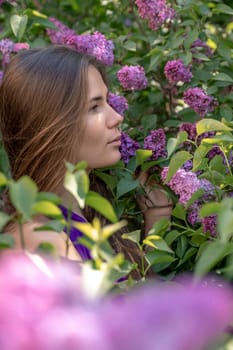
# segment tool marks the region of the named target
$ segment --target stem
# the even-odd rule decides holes
[[[19,224],[20,241],[21,248],[24,250],[25,250],[25,243],[23,230],[22,217],[20,217],[18,222]]]

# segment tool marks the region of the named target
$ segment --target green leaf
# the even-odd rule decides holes
[[[86,205],[87,205],[93,208],[100,213],[110,221],[114,223],[118,221],[117,217],[112,206],[108,200],[103,197],[99,194],[95,192],[89,191],[86,198]]]
[[[114,223],[116,224],[107,225],[102,228],[102,234],[101,238],[104,240],[106,240],[114,233],[119,230],[123,227],[127,225],[127,221],[123,220],[121,221]]]
[[[165,180],[165,184],[166,182],[167,184],[172,177],[177,171],[177,170],[181,168],[181,167],[184,163],[192,158],[192,155],[188,152],[184,151],[180,151],[173,155],[170,161],[167,176]]]
[[[138,149],[136,152],[136,165],[139,166],[141,165],[152,156],[152,150],[150,150]]]
[[[136,47],[136,43],[130,40],[127,40],[127,41],[123,43],[123,47],[129,51],[136,51],[137,45]]]
[[[219,73],[215,75],[215,77],[214,75],[212,79],[218,81],[222,81],[231,82],[232,84],[233,80],[229,75],[228,75],[224,73]]]
[[[61,204],[62,202],[61,198],[55,194],[50,192],[38,192],[37,195],[37,201],[49,201],[57,205]]]
[[[215,9],[214,11],[218,13],[222,13],[226,14],[233,15],[233,9],[229,6],[225,4],[218,4]]]
[[[8,182],[8,180],[4,174],[0,172],[0,187],[6,186]]]
[[[208,152],[212,147],[213,146],[201,143],[197,148],[194,153],[193,160],[193,166],[192,170],[193,172],[197,171],[202,164],[206,165],[203,162],[205,157]]]
[[[145,256],[148,261],[153,268],[154,271],[157,272],[161,271],[167,267],[177,259],[171,254],[164,251],[154,250],[149,252],[145,255]]]
[[[89,189],[89,178],[85,170],[80,169],[72,173],[68,170],[66,172],[64,181],[64,185],[65,189],[71,193],[77,201],[81,209],[84,208],[85,204],[85,200]]]
[[[0,234],[0,249],[13,248],[15,243],[14,239],[11,234],[7,234],[3,233],[5,234]]]
[[[46,224],[35,228],[34,231],[51,231],[62,232],[64,230],[65,224],[65,220],[60,221],[56,220],[51,220],[47,222],[46,223]]]
[[[185,221],[186,217],[186,212],[183,206],[184,205],[182,205],[178,203],[177,203],[173,210],[172,211],[172,215],[175,216],[175,217]]]
[[[123,233],[121,237],[124,239],[127,239],[133,241],[134,243],[138,243],[140,242],[141,234],[141,230],[137,230],[127,233]]]
[[[16,182],[12,180],[9,184],[9,192],[11,201],[14,206],[20,214],[22,214],[24,220],[26,220],[30,219],[33,211],[33,206],[35,202],[37,194],[37,187],[35,183],[31,178],[27,176],[23,176]]]
[[[188,50],[193,42],[198,38],[199,33],[197,29],[195,27],[194,29],[188,32],[188,36],[187,37],[184,41],[184,46],[185,50]]]
[[[223,123],[213,119],[207,118],[199,121],[196,125],[197,134],[199,135],[206,132],[213,131],[229,131],[233,129],[229,127]]]
[[[117,198],[119,198],[125,194],[135,189],[139,186],[139,180],[137,179],[135,180],[126,178],[122,178],[118,183],[117,188]]]
[[[188,135],[186,131],[182,131],[178,133],[177,138],[172,138],[174,137],[169,138],[167,142],[167,147],[168,159],[171,155],[174,151],[175,151],[176,147],[186,141]]]
[[[57,218],[61,218],[63,217],[61,209],[57,207],[54,203],[44,200],[40,200],[42,201],[38,201],[33,205],[33,209],[34,213],[41,214],[50,217]]]
[[[220,113],[221,117],[227,120],[227,121],[231,121],[232,119],[233,114],[232,111],[232,106],[229,105],[229,104],[225,104],[221,106],[220,109]]]
[[[160,220],[156,221],[153,225],[153,226],[150,231],[149,230],[148,236],[152,234],[152,235],[155,234],[162,236],[163,236],[165,232],[166,232],[170,225],[170,221],[169,220],[165,218],[161,218]]]
[[[162,251],[165,251],[173,254],[174,253],[170,247],[169,247],[167,243],[161,236],[157,235],[149,235],[143,240],[143,244],[145,244],[151,246],[155,249]]]
[[[219,211],[221,207],[221,204],[216,202],[211,202],[203,204],[199,212],[200,219],[211,215],[216,215]]]
[[[10,216],[3,212],[0,212],[0,231],[2,231],[5,226],[12,218],[12,216]]]
[[[23,36],[26,29],[27,24],[28,20],[28,16],[26,15],[20,16],[15,14],[13,15],[12,15],[10,19],[10,23],[12,30],[14,34],[18,40],[19,42]]]
[[[229,251],[228,244],[220,241],[216,241],[210,243],[206,245],[202,251],[202,252],[198,259],[194,268],[195,275],[200,278],[201,278],[211,271],[217,263],[219,263],[225,256],[228,252]]]

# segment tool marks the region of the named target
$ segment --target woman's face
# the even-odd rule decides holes
[[[119,161],[121,157],[119,150],[120,144],[120,133],[118,128],[124,118],[113,110],[107,102],[107,96],[108,90],[99,72],[92,66],[90,66],[88,72],[88,111],[84,118],[84,133],[81,146],[79,147],[78,156],[78,161],[86,160],[89,169],[99,168],[112,165]]]

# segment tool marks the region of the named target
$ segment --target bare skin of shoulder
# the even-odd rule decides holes
[[[41,226],[45,223],[45,219],[41,218],[37,218],[33,220],[24,224],[23,227],[24,249],[32,253],[35,253],[40,244],[45,242],[52,244],[55,250],[55,253],[59,256],[67,258],[71,260],[76,260],[81,262],[82,260],[80,256],[70,240],[67,235],[63,232],[59,233],[54,231],[35,231],[35,229]],[[15,243],[14,248],[18,250],[23,249],[21,242],[19,230],[16,224],[12,224],[8,230],[7,234],[11,234],[14,239]],[[68,249],[66,248],[68,243]]]

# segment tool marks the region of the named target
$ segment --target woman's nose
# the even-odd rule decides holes
[[[123,116],[118,113],[110,106],[110,108],[108,120],[108,127],[111,128],[115,127],[121,124],[123,120]]]

